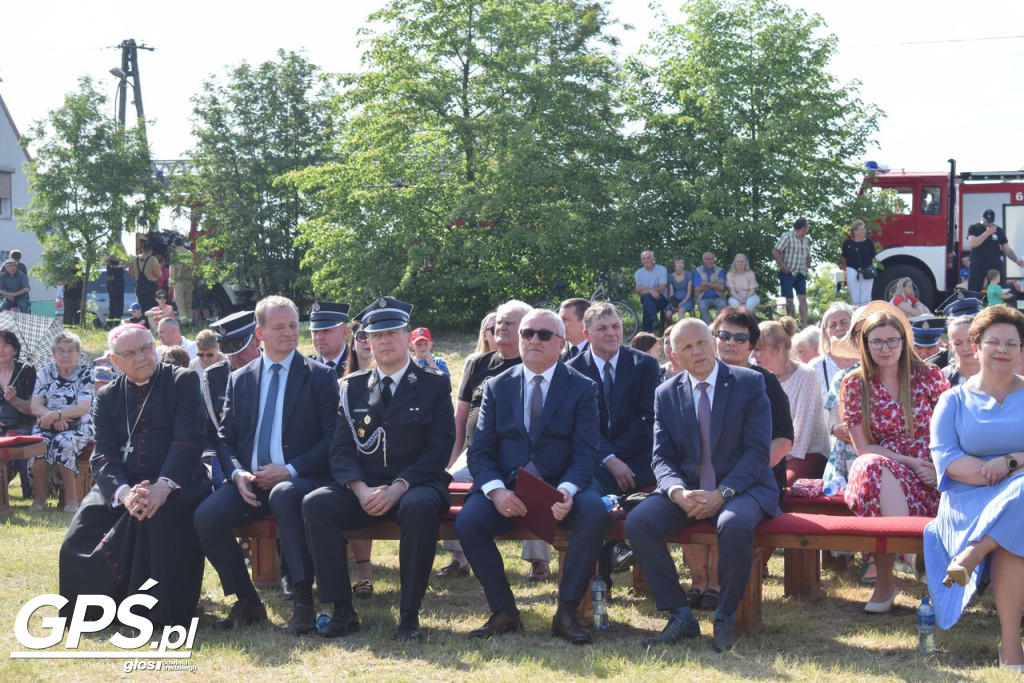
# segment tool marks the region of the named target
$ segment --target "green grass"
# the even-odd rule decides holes
[[[398,617],[397,542],[376,542],[373,553],[375,596],[357,602],[363,631],[338,641],[291,637],[283,631],[291,610],[278,589],[262,589],[273,624],[227,634],[212,632],[211,621],[226,614],[233,600],[224,598],[216,574],[207,564],[202,600],[204,607],[191,661],[203,679],[261,681],[324,680],[425,681],[482,680],[490,682],[572,680],[838,680],[1015,680],[996,668],[998,625],[990,593],[974,602],[955,630],[936,634],[940,652],[927,658],[917,656],[915,609],[925,587],[906,575],[899,578],[901,593],[891,614],[869,616],[862,611],[871,589],[858,586],[856,570],[822,575],[826,596],[815,601],[783,598],[781,553],[771,559],[772,578],[764,586],[764,632],[742,637],[734,651],[718,655],[710,649],[711,616],[700,613],[703,638],[673,647],[646,651],[639,641],[664,626],[664,617],[649,598],[636,597],[624,587],[628,574],[616,575],[610,629],[597,634],[594,646],[571,647],[549,634],[558,594],[554,581],[533,585],[525,581],[529,566],[519,558],[519,543],[503,543],[506,568],[524,616],[526,632],[485,642],[469,641],[465,635],[488,618],[486,603],[476,578],[432,579],[420,619],[428,634],[423,643],[398,644],[390,638]],[[37,594],[57,592],[57,554],[70,514],[54,510],[32,511],[21,497],[19,484],[8,489],[15,510],[0,518],[0,653],[24,649],[14,639],[13,624],[20,607]],[[0,681],[103,680],[123,674],[123,661],[30,661],[1,658]],[[434,351],[448,360],[457,387],[463,360],[474,342],[470,335],[438,335]],[[84,638],[82,650],[110,651],[106,633]],[[83,341],[92,355],[102,348],[101,333],[86,334]],[[439,548],[434,570],[448,563],[448,555]],[[33,633],[41,634],[39,615],[32,622]]]

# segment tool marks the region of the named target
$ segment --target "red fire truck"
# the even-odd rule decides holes
[[[910,276],[915,283],[921,300],[932,309],[949,294],[960,281],[960,255],[968,251],[967,228],[980,220],[983,212],[989,208],[995,212],[995,223],[1004,228],[1010,245],[1018,255],[1024,255],[1024,171],[998,172],[957,172],[955,160],[949,159],[949,173],[893,171],[875,168],[864,181],[867,191],[892,190],[899,196],[902,211],[880,222],[881,231],[872,236],[882,247],[875,259],[884,265],[873,285],[873,299],[892,299],[896,280]],[[1007,280],[1018,292],[1024,279],[1024,269],[1009,261],[1006,265]]]

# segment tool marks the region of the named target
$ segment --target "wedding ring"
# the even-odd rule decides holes
[[[511,508],[506,508],[506,512],[510,514],[512,512]]]

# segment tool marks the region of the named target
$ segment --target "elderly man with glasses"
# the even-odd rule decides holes
[[[523,624],[494,539],[515,529],[528,511],[525,503],[514,491],[523,469],[556,489],[561,498],[548,510],[534,511],[552,515],[558,524],[572,530],[559,592],[559,604],[551,626],[553,634],[575,644],[592,642],[591,632],[577,619],[577,606],[587,592],[609,520],[594,477],[600,428],[596,383],[559,360],[565,341],[565,326],[554,312],[534,309],[521,318],[519,330],[522,363],[486,382],[476,434],[468,452],[468,464],[475,483],[456,522],[456,531],[471,566],[482,585],[492,614],[484,625],[468,634],[471,639],[485,638],[521,630]]]

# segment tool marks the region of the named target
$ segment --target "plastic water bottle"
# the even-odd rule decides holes
[[[316,631],[321,634],[331,619],[331,615],[325,611],[321,611],[318,615],[315,622]]]
[[[918,652],[923,654],[936,653],[936,647],[934,634],[935,628],[935,615],[933,606],[931,605],[927,596],[923,596],[922,600],[917,612],[917,617],[919,636]],[[595,619],[596,617],[596,607],[595,609]]]
[[[607,587],[600,575],[597,575],[593,582],[592,589],[593,623],[595,630],[604,630],[610,627],[607,610]]]
[[[619,496],[611,494],[602,497],[602,501],[604,502],[607,512],[610,512],[619,506]]]
[[[837,495],[843,492],[847,486],[846,480],[841,476],[837,476],[824,485],[823,490],[823,494],[830,497]]]

